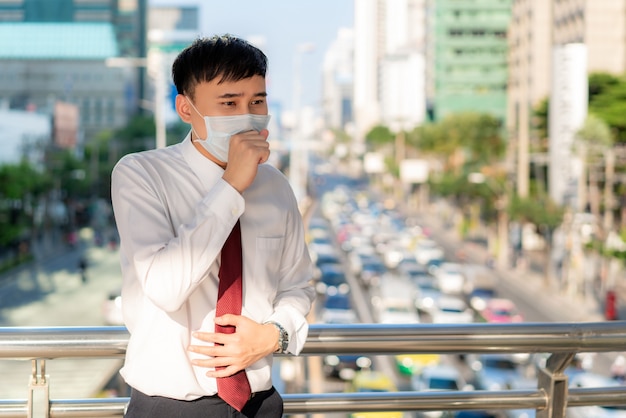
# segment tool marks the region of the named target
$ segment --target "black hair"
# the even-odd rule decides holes
[[[218,83],[229,81],[237,81],[257,75],[265,77],[267,69],[267,57],[262,51],[245,40],[231,35],[218,35],[208,38],[198,38],[192,44],[181,51],[173,63],[172,68],[172,77],[178,93],[188,95],[193,98],[196,85],[202,82],[209,82],[219,77]]]

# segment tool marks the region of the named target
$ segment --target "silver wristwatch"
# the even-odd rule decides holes
[[[278,343],[278,349],[274,353],[281,354],[286,352],[288,347],[289,341],[289,336],[286,330],[278,323],[274,321],[269,321],[264,324],[271,324],[276,327],[279,332]]]

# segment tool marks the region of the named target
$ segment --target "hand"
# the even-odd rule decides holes
[[[216,324],[224,326],[233,326],[237,329],[231,334],[204,332],[195,332],[194,337],[206,342],[218,344],[209,346],[201,345],[194,345],[189,347],[189,351],[208,356],[209,358],[192,360],[193,365],[210,368],[225,367],[224,369],[207,371],[207,376],[216,378],[229,376],[249,366],[264,357],[276,351],[278,339],[278,331],[274,325],[268,324],[260,324],[244,316],[228,314],[215,318]]]
[[[270,155],[269,144],[267,140],[269,133],[268,129],[264,129],[259,132],[253,131],[249,131],[233,135],[230,140],[229,149],[228,162],[223,177],[228,183],[241,193],[250,186],[254,179],[258,169],[258,165],[267,161]]]

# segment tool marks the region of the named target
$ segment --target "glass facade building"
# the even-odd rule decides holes
[[[450,113],[466,111],[476,111],[492,114],[504,122],[506,118],[507,74],[507,31],[511,14],[511,0],[438,0],[431,3],[431,9],[434,34],[432,71],[434,87],[434,96],[429,113],[434,120],[440,120]]]

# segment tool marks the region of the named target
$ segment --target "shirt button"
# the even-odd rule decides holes
[[[236,216],[238,212],[237,210],[238,209],[233,207],[231,210],[231,214],[234,216]]]

